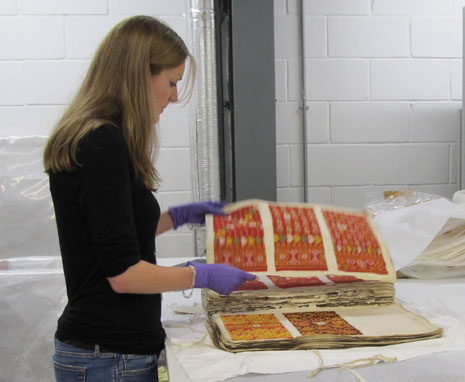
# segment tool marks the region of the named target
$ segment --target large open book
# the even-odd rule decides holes
[[[276,349],[333,348],[368,345],[382,345],[438,337],[443,332],[418,315],[407,311],[395,301],[394,284],[396,277],[387,246],[383,241],[370,216],[360,211],[313,204],[293,204],[275,203],[258,200],[248,200],[228,205],[225,209],[226,216],[207,216],[207,262],[228,264],[258,275],[256,280],[245,284],[228,296],[222,296],[210,290],[203,290],[202,299],[207,315],[207,328],[214,342],[218,347],[231,351]]]

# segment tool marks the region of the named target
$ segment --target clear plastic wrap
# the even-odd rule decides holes
[[[53,368],[51,359],[54,347],[53,338],[58,317],[61,313],[67,301],[64,278],[61,268],[61,257],[44,257],[42,258],[18,258],[1,260],[0,281],[0,326],[2,330],[2,339],[0,343],[0,367],[2,371],[2,380],[10,382],[20,382],[27,381],[48,382],[54,380]]]
[[[0,249],[0,259],[29,256],[50,256],[59,255],[58,241],[53,206],[49,190],[48,175],[43,171],[42,158],[43,149],[46,141],[46,137],[23,137],[19,138],[11,137],[0,139],[0,228],[1,232]]]
[[[66,292],[53,209],[49,188],[48,176],[44,172],[42,162],[42,153],[46,141],[45,137],[0,138],[0,295],[0,325],[2,332],[2,339],[0,343],[0,367],[2,371],[2,380],[10,382],[37,381],[50,381],[54,379],[51,357],[53,353],[53,340],[57,319],[66,304]]]
[[[388,191],[384,192],[384,199],[377,201],[375,201],[365,207],[366,211],[374,216],[378,215],[384,212],[395,210],[402,208],[437,199],[441,198],[440,196],[416,191],[412,190],[407,190],[403,191]]]

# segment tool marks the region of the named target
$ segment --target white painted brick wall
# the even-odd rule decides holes
[[[315,146],[309,145],[308,167],[309,175],[309,184],[313,186],[329,186],[364,185],[368,184],[375,185],[382,185],[386,184],[399,185],[404,184],[449,183],[449,144],[428,144],[418,145],[410,144],[394,145],[388,144],[386,145],[323,145]]]
[[[412,20],[412,56],[417,57],[444,57],[449,58],[462,56],[462,17],[414,17]]]
[[[24,66],[22,62],[0,62],[0,105],[23,105],[25,97],[25,90],[23,74]]]
[[[299,188],[292,188],[286,187],[288,188],[278,188],[277,191],[277,198],[279,201],[286,202],[294,202],[297,200],[302,200],[303,196],[302,195],[302,188],[298,189]]]
[[[175,233],[171,234],[165,234],[157,237],[156,242],[156,251],[157,257],[192,257],[196,255],[193,251],[194,245],[194,240],[193,236],[191,232],[185,234],[179,234]]]
[[[189,189],[188,191],[165,192],[161,191],[157,192],[156,196],[162,210],[167,210],[171,206],[186,204],[192,202],[192,194]],[[186,226],[182,226],[176,230],[168,231],[165,235],[191,234],[192,231]]]
[[[159,153],[157,166],[162,180],[162,186],[159,190],[166,191],[186,191],[191,190],[190,153],[189,148],[174,148],[170,149],[160,148]]]
[[[277,188],[284,187],[290,187],[290,158],[289,147],[285,146],[278,146],[276,155],[277,167]]]
[[[60,16],[20,16],[12,17],[10,16],[0,17],[0,50],[0,59],[40,59],[63,58],[65,53],[63,23],[63,18]]]
[[[276,136],[277,144],[301,144],[303,140],[303,135],[301,127],[303,115],[300,108],[300,104],[296,102],[283,103],[276,103],[276,110],[277,118],[276,122],[277,126],[284,126],[286,127],[277,129]],[[321,102],[312,102],[308,104],[308,109],[306,113],[307,119],[307,143],[327,142],[329,137],[329,107],[327,103]]]
[[[443,196],[443,197],[451,199],[451,198],[455,191],[457,191],[456,184],[446,184],[444,185],[415,185],[415,187],[410,187],[413,189],[422,192],[428,193],[430,194]]]
[[[66,54],[68,58],[92,58],[98,45],[114,25],[128,16],[119,13],[118,15],[108,15],[72,16],[66,17],[65,21],[66,35]],[[185,23],[182,17],[168,16],[157,16],[171,27],[186,41],[187,33]]]
[[[297,57],[298,53],[299,46],[296,44],[289,44],[289,41],[298,38],[298,19],[296,15],[275,15],[274,20],[275,28],[281,32],[275,35],[275,58]]]
[[[276,98],[277,101],[283,101],[287,100],[287,76],[286,61],[277,59],[275,63],[275,80],[276,88],[275,86]]]
[[[450,76],[449,72],[450,66],[448,60],[441,60],[411,59],[407,60],[396,59],[392,60],[379,60],[371,62],[371,96],[373,100],[446,100],[450,99],[450,85],[449,80]]]
[[[422,142],[458,142],[459,136],[459,131],[457,127],[460,123],[460,115],[461,103],[417,103],[412,106],[412,133],[411,137],[413,141]]]
[[[348,206],[362,207],[375,198],[381,198],[383,189],[416,189],[450,198],[458,186],[458,137],[462,91],[462,16],[465,0],[304,0],[306,39],[312,42],[305,45],[306,84],[305,89],[309,110],[314,105],[326,105],[327,117],[321,109],[319,118],[308,118],[308,196],[310,201]],[[290,153],[290,185],[285,187],[283,163],[279,167],[278,201],[303,201],[302,114],[300,109],[301,85],[296,27],[288,21],[286,25],[277,24],[274,37],[287,52],[276,54],[277,124],[277,151]],[[275,0],[275,16],[284,21],[298,18],[298,0]]]
[[[352,146],[342,145],[308,145],[308,181],[310,186],[333,186],[356,185],[362,185],[372,180],[372,167],[370,159],[371,155],[371,150],[369,145],[356,145]],[[299,186],[303,184],[299,175]],[[298,152],[296,149],[296,156]]]
[[[308,108],[309,188],[307,192],[310,201],[360,207],[370,199],[367,195],[382,195],[382,190],[410,188],[450,197],[457,188],[457,141],[454,134],[459,128],[458,111],[462,95],[462,10],[465,0],[304,0]],[[76,90],[95,48],[105,33],[119,20],[132,14],[150,14],[160,16],[189,42],[189,0],[132,0],[1,0],[0,5],[0,35],[15,35],[14,39],[0,39],[0,136],[47,135]],[[277,128],[278,200],[303,201],[302,147],[299,68],[296,0],[275,0],[275,14]],[[159,154],[159,169],[164,180],[158,194],[163,207],[191,200],[190,159],[185,123],[188,112],[175,108],[166,110],[159,127],[162,147]],[[192,252],[192,233],[183,229],[166,236],[158,248],[178,248],[177,253]]]
[[[306,116],[307,116],[307,143],[323,143],[328,142],[329,138],[329,128],[330,124],[329,120],[330,116],[329,111],[329,104],[325,102],[309,102],[307,105],[308,108]]]
[[[462,16],[463,12],[463,8],[465,5],[465,0],[453,0],[453,14],[458,16]]]
[[[410,136],[410,104],[403,103],[351,102],[353,103],[333,103],[331,106],[331,138],[332,142],[346,143],[375,142],[405,142],[409,140]]]
[[[291,166],[290,168],[291,182],[290,187],[303,187],[303,182],[304,184],[303,177],[303,151],[301,145],[291,145],[290,148],[290,162]],[[320,184],[323,185],[325,184]]]
[[[371,0],[304,0],[304,13],[307,14],[330,15],[346,15],[350,14],[355,15],[360,15],[369,14],[371,7]],[[288,11],[291,15],[297,13],[297,0],[288,0]]]
[[[382,197],[382,191],[409,188],[450,197],[457,188],[457,135],[460,124],[459,113],[462,90],[462,10],[465,0],[398,0],[350,1],[304,0],[305,28],[315,30],[305,38],[313,43],[305,45],[306,58],[322,58],[318,60],[307,60],[307,90],[308,106],[320,103],[329,106],[329,118],[309,122],[309,130],[330,131],[331,135],[318,141],[307,141],[323,145],[309,145],[309,201],[361,207]],[[288,52],[298,52],[296,29],[289,24],[284,29],[278,24],[274,34],[280,45],[286,47],[287,54],[277,53],[277,141],[279,153],[290,151],[290,186],[285,188],[283,163],[278,164],[278,201],[301,201],[303,196],[302,155],[302,117],[300,109],[299,57]],[[335,68],[344,66],[348,59],[366,59],[369,71],[366,77],[369,89],[365,92],[344,77],[355,77]],[[283,9],[283,0],[276,3],[281,18],[297,14],[297,0],[288,0]],[[312,46],[323,46],[327,44],[327,57],[321,48],[312,50]],[[309,27],[309,15],[317,17]],[[327,29],[321,28],[325,19]],[[433,145],[442,141],[448,144]]]
[[[174,147],[189,147],[190,143],[189,138],[189,118],[188,107],[182,107],[172,105],[166,109],[161,116],[159,126],[159,132],[161,147],[165,148]]]
[[[384,17],[380,16],[372,17],[367,16],[347,17],[329,17],[328,22],[328,30],[329,52],[329,57],[408,57],[410,52],[410,26],[408,17]]]
[[[2,121],[1,134],[3,136],[48,136],[51,132],[55,123],[61,116],[65,110],[65,106],[51,106],[47,105],[45,106],[0,106],[0,120]]]
[[[307,77],[306,86],[308,99],[313,101],[330,100],[364,100],[368,99],[369,93],[369,64],[367,60],[349,59],[307,59],[306,64]],[[289,86],[298,88],[299,83],[297,78],[291,76]],[[290,92],[299,93],[291,88]]]
[[[106,34],[117,22],[131,15],[147,14],[159,17],[174,29],[189,45],[190,11],[189,0],[78,0],[0,0],[0,82],[0,137],[38,135],[45,136],[49,134],[76,92],[88,67],[96,48]],[[173,106],[165,110],[158,127],[161,145],[157,166],[163,180],[157,196],[164,210],[173,204],[183,204],[192,200],[188,116],[188,107]],[[193,232],[187,228],[182,228],[156,240],[159,256],[189,256],[194,254]],[[283,78],[286,65],[283,60]]]
[[[184,15],[189,10],[188,3],[184,0],[133,0],[129,1],[125,0],[109,0],[110,8],[110,12],[114,14],[132,14],[137,13],[142,14],[165,15]]]
[[[289,44],[289,41],[296,41],[300,38],[298,25],[299,21],[297,15],[293,14],[288,15],[281,12],[282,8],[279,6],[279,11],[275,9],[274,26],[275,32],[275,58],[294,58],[298,56],[300,47],[296,44]],[[325,57],[327,52],[326,29],[326,18],[322,16],[305,16],[305,33],[304,44],[306,57]]]
[[[0,15],[13,15],[18,13],[18,7],[17,0],[2,0],[0,3]]]
[[[396,15],[424,15],[439,16],[450,15],[452,12],[452,2],[448,0],[375,0],[373,3],[373,14]]]
[[[304,28],[305,32],[304,44],[305,50],[305,57],[325,57],[327,54],[327,36],[326,32],[327,28],[326,18],[322,16],[305,16]]]
[[[104,15],[100,16],[92,15],[83,15],[79,16],[68,16],[65,20],[66,44],[66,54],[67,58],[75,59],[76,58],[92,58],[98,45],[111,28],[127,16],[119,15]]]
[[[462,59],[458,60],[450,60],[450,69],[451,75],[450,79],[451,85],[451,99],[454,100],[461,101],[462,99]]]
[[[21,12],[24,14],[80,14],[84,15],[91,14],[107,14],[108,10],[107,0],[78,0],[80,1],[72,0],[42,0],[38,1],[34,0],[19,0]]]
[[[89,60],[63,60],[51,61],[46,60],[42,61],[29,61],[25,62],[24,78],[26,90],[26,104],[68,104],[70,103],[85,75],[89,64]]]
[[[450,168],[449,173],[450,177],[449,182],[453,184],[458,182],[458,163],[459,157],[458,144],[454,143],[449,146],[450,148]]]
[[[290,59],[286,60],[285,73],[285,87],[284,92],[285,96],[284,100],[295,101],[299,101],[302,93],[301,79],[300,75],[300,71],[299,67],[300,63],[297,59]]]
[[[403,188],[399,186],[391,186],[387,187],[383,186],[355,186],[351,187],[338,187],[333,189],[331,195],[331,203],[335,205],[359,208],[362,208],[375,202],[383,199],[383,192],[387,190],[395,191],[398,190],[402,190]]]
[[[414,144],[407,144],[405,145],[384,145],[372,146],[369,158],[371,163],[370,174],[373,185],[394,184],[423,184],[425,183],[434,184],[449,183],[449,144],[428,144],[424,145]]]
[[[316,202],[314,203],[327,204],[327,205],[331,204],[331,189],[328,187],[313,187],[309,189],[307,193],[308,199],[309,200]]]

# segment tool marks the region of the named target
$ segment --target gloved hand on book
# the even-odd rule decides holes
[[[205,224],[205,215],[207,214],[224,215],[223,208],[226,203],[222,202],[200,202],[196,203],[192,203],[178,206],[170,207],[169,210],[173,223],[175,229],[182,225],[189,223]]]
[[[240,269],[223,264],[205,264],[194,262],[188,262],[187,265],[195,267],[195,279],[193,287],[196,288],[208,288],[222,295],[227,295],[236,289],[245,282],[254,280],[257,276],[241,270]]]

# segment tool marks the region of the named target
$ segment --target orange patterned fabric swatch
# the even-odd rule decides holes
[[[363,272],[381,274],[388,274],[387,268],[383,257],[381,248],[365,216],[322,210],[324,218],[329,229],[339,270],[350,272]]]
[[[233,266],[249,272],[267,270],[266,255],[265,251],[263,227],[259,212],[254,206],[248,206],[225,216],[220,216],[216,215],[213,217],[214,239],[214,263],[221,263]]]
[[[285,289],[288,288],[300,287],[320,285],[326,284],[319,279],[320,278],[314,277],[289,277],[275,276],[269,275],[268,277],[277,287]]]
[[[335,312],[333,311],[322,311],[320,312],[311,312],[285,313],[284,315],[296,328],[303,336],[323,334],[340,335],[360,335],[362,333],[350,324]]]
[[[327,267],[321,233],[314,213],[313,208],[308,208],[268,205],[272,216],[274,233],[275,265],[277,271],[292,270],[327,270]]]
[[[276,339],[289,339],[293,338],[289,332],[279,321],[274,314],[252,314],[250,315],[221,315],[221,319],[230,336],[233,341],[267,340]]]

